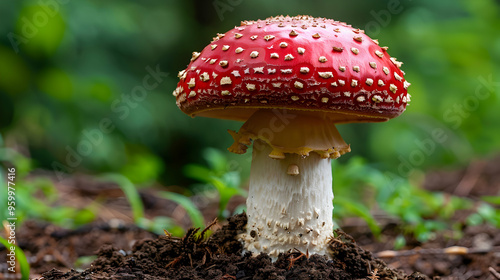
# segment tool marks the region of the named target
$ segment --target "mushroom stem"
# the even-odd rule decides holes
[[[247,215],[248,219],[246,233],[239,235],[246,250],[255,253],[265,252],[275,259],[281,253],[295,248],[303,252],[326,254],[327,242],[332,233],[333,225],[332,219],[333,201],[331,162],[330,158],[322,158],[315,152],[306,157],[296,154],[287,154],[284,159],[278,160],[268,157],[273,148],[261,140],[255,140],[253,150],[249,192],[247,202]],[[300,168],[300,173],[295,176],[288,175],[288,168],[292,163]]]

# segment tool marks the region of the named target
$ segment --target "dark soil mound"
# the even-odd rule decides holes
[[[357,246],[351,237],[340,231],[335,232],[335,237],[330,244],[333,256],[332,261],[323,256],[313,255],[308,258],[300,252],[293,252],[280,255],[277,261],[273,263],[267,253],[252,258],[250,254],[242,255],[242,245],[234,238],[243,229],[246,223],[246,215],[242,214],[230,218],[227,225],[206,239],[206,230],[192,229],[182,238],[162,236],[156,239],[145,239],[136,243],[130,252],[125,252],[108,245],[101,248],[98,253],[98,257],[92,264],[90,268],[82,272],[72,270],[66,273],[54,269],[43,274],[43,279],[428,279],[418,274],[406,276],[387,267],[383,261],[376,259],[369,253]]]

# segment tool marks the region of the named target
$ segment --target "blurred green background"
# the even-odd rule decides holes
[[[152,0],[140,1],[95,1],[40,0],[36,1],[0,1],[0,131],[4,144],[32,159],[36,168],[53,170],[60,179],[76,173],[98,174],[106,172],[120,173],[136,184],[159,182],[164,185],[188,186],[192,182],[183,175],[182,168],[188,163],[203,163],[202,153],[208,146],[224,151],[233,142],[226,129],[237,130],[242,123],[202,118],[191,119],[179,110],[171,93],[176,87],[178,71],[186,67],[193,51],[200,51],[217,32],[224,33],[243,20],[262,19],[270,16],[306,14],[344,21],[365,30],[368,35],[389,46],[389,53],[403,62],[413,101],[402,116],[386,123],[341,125],[339,129],[353,151],[339,159],[342,163],[354,156],[361,156],[382,170],[388,170],[406,178],[415,170],[465,165],[474,158],[495,155],[500,149],[500,116],[499,109],[500,87],[500,0],[466,0],[312,1],[226,0],[204,1],[199,0],[169,1]],[[237,156],[226,152],[231,169],[248,174],[250,155]],[[133,92],[141,96],[140,101],[129,99]],[[144,78],[153,72],[157,74],[145,84]]]

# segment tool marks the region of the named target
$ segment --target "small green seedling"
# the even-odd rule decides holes
[[[120,174],[113,173],[111,174],[106,174],[101,177],[102,180],[114,182],[120,186],[130,204],[132,210],[134,223],[142,228],[161,234],[165,228],[175,236],[183,236],[183,231],[181,227],[175,224],[174,220],[168,217],[164,217],[162,216],[151,219],[146,218],[145,215],[144,206],[137,188],[128,178]],[[187,212],[193,224],[193,227],[203,227],[204,223],[203,216],[189,198],[177,193],[165,192],[160,192],[158,196],[175,202],[182,206]]]
[[[235,171],[229,169],[228,161],[222,152],[212,148],[208,148],[202,152],[203,158],[207,161],[208,166],[193,164],[185,166],[184,171],[186,176],[202,182],[204,187],[212,187],[216,189],[219,195],[219,208],[218,215],[219,219],[225,219],[231,214],[226,211],[227,204],[233,196],[238,195],[246,196],[246,192],[241,187],[241,180],[239,172]]]

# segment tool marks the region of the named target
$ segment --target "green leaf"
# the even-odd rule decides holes
[[[500,210],[493,207],[488,204],[484,203],[483,203],[478,207],[477,212],[484,220],[493,225],[500,228]]]
[[[140,227],[144,229],[155,233],[160,235],[164,235],[164,229],[174,236],[178,237],[182,237],[184,234],[184,230],[181,226],[177,225],[173,219],[169,217],[163,216],[157,216],[152,219],[144,218],[139,219],[136,224]]]
[[[219,194],[220,199],[219,200],[219,212],[218,217],[228,218],[223,215],[229,201],[233,196],[239,194],[243,194],[245,193],[242,189],[230,187],[226,183],[226,182],[218,178],[214,177],[212,177],[210,182],[217,190]]]
[[[184,167],[184,174],[189,177],[200,181],[208,185],[212,185],[217,191],[219,195],[219,203],[218,216],[221,218],[227,218],[226,208],[229,201],[234,195],[246,195],[246,192],[240,188],[241,180],[240,173],[235,171],[228,171],[228,165],[223,153],[213,148],[204,149],[203,157],[207,160],[209,167],[207,167],[195,164],[191,164]]]
[[[199,165],[193,164],[189,164],[184,167],[183,171],[186,176],[190,178],[198,180],[205,183],[209,183],[210,182],[212,177],[210,169],[206,167]]]
[[[466,223],[471,226],[476,226],[481,224],[485,221],[484,220],[478,213],[474,213],[470,215],[469,215],[466,220]]]
[[[183,195],[175,193],[162,191],[163,192],[159,192],[159,196],[166,199],[171,200],[177,203],[185,209],[189,216],[192,222],[194,228],[195,227],[200,228],[204,228],[204,219],[202,213],[200,212],[189,198]]]
[[[364,205],[360,203],[352,201],[349,201],[341,199],[338,199],[334,202],[340,207],[354,215],[355,215],[361,218],[365,221],[376,238],[380,237],[381,230],[373,216],[371,214],[368,208]]]
[[[484,196],[480,198],[482,199],[482,200],[489,203],[493,204],[500,205],[500,196]]]
[[[19,263],[21,271],[21,279],[24,280],[28,280],[30,275],[30,267],[27,259],[22,249],[16,245],[14,244],[9,244],[8,240],[7,240],[0,236],[0,243],[6,247],[6,251],[10,253],[10,247],[14,247],[15,257],[16,255],[16,261]]]
[[[221,176],[221,180],[225,182],[227,187],[237,189],[235,188],[239,188],[241,184],[241,178],[239,172],[234,171],[225,173]]]
[[[97,255],[93,255],[89,256],[82,256],[77,259],[74,264],[74,267],[78,269],[78,268],[82,268],[90,265],[93,261],[97,259]]]
[[[395,238],[394,243],[394,248],[395,250],[399,250],[406,246],[406,241],[405,237],[401,234],[400,234]]]
[[[55,99],[68,101],[73,97],[74,88],[71,76],[63,70],[54,68],[52,69],[47,69],[39,75],[37,83],[40,90],[45,93],[49,95]]]
[[[220,174],[226,171],[227,167],[227,161],[223,153],[220,151],[216,149],[212,148],[206,148],[202,153],[203,158],[206,160],[209,165],[210,168],[218,174]]]
[[[159,158],[155,155],[145,152],[141,153],[135,153],[129,156],[128,162],[122,169],[121,173],[125,176],[130,179],[130,181],[136,184],[141,184],[153,181],[157,179],[157,178],[164,168],[163,164]]]
[[[74,214],[73,219],[75,225],[77,226],[87,224],[95,220],[96,216],[95,212],[91,209],[89,208],[86,208],[79,210]]]
[[[25,31],[30,33],[27,37],[28,42],[21,45],[25,50],[35,57],[42,56],[49,56],[54,54],[62,41],[66,28],[66,24],[65,20],[60,12],[55,10],[50,5],[25,5],[20,13],[16,28],[16,32],[19,34],[26,34]]]
[[[140,218],[144,217],[144,207],[138,191],[137,189],[128,178],[120,174],[113,173],[109,173],[99,177],[103,180],[113,182],[119,185],[122,190],[125,194],[132,208],[133,216],[135,223]]]

